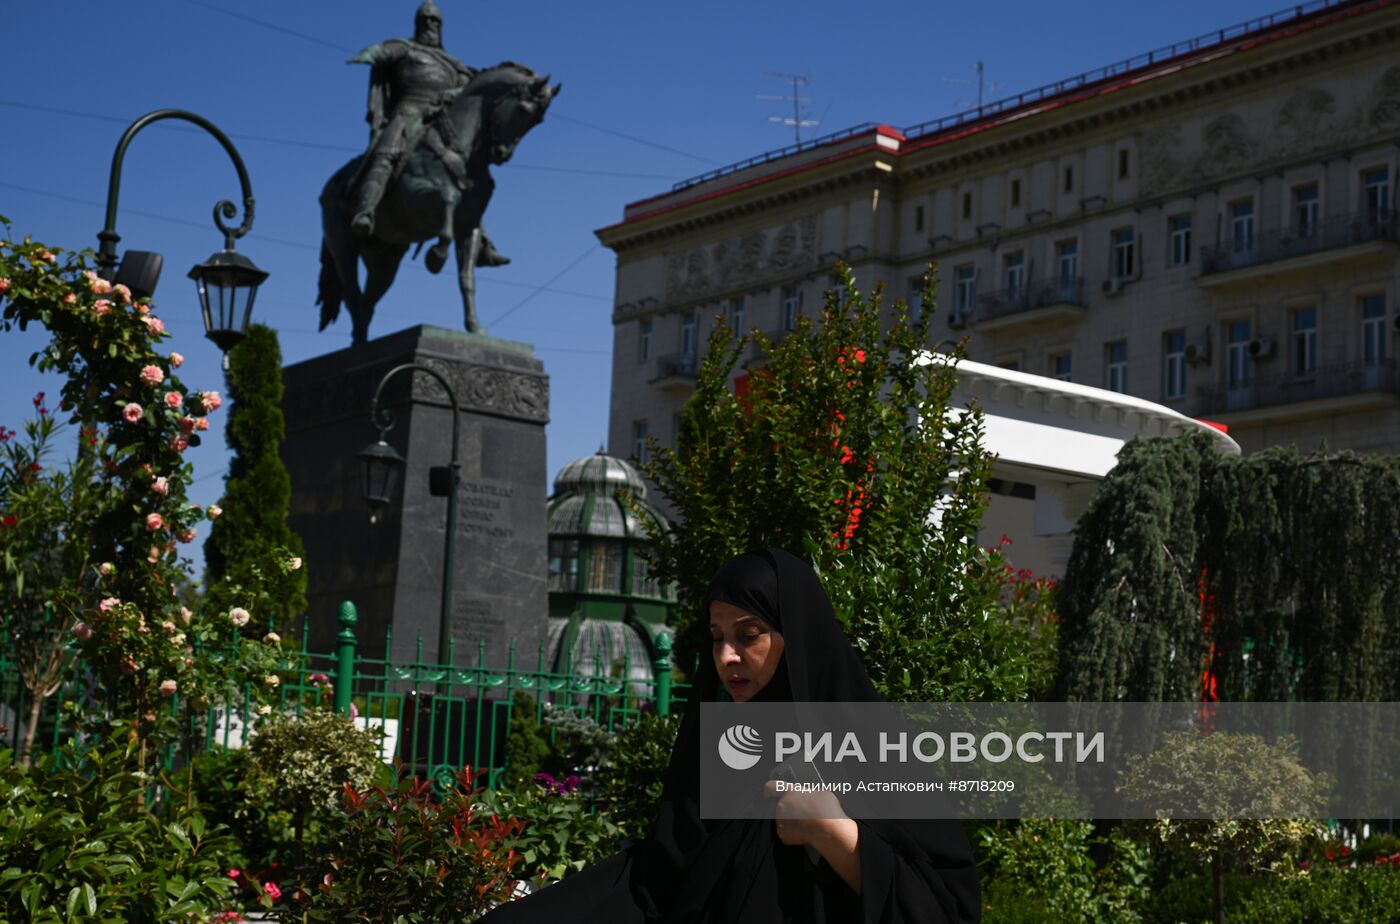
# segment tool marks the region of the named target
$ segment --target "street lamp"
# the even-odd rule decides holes
[[[251,229],[254,213],[254,200],[247,171],[236,149],[222,131],[199,115],[182,110],[164,109],[146,114],[132,123],[120,138],[113,157],[108,191],[105,227],[98,233],[99,245],[97,263],[104,276],[111,276],[116,268],[115,281],[126,284],[137,297],[153,295],[164,263],[161,254],[145,251],[127,251],[118,270],[116,246],[121,237],[115,231],[121,171],[127,147],[137,133],[151,123],[171,118],[193,123],[213,136],[229,155],[237,171],[243,197],[243,221],[238,227],[229,227],[224,221],[235,217],[238,209],[228,200],[220,200],[213,209],[214,224],[225,236],[224,248],[190,270],[188,276],[196,282],[207,336],[224,352],[227,369],[227,352],[245,336],[257,290],[268,274],[235,250],[235,242]]]
[[[406,464],[405,459],[384,439],[393,425],[392,415],[380,407],[381,396],[388,382],[398,374],[407,371],[422,372],[434,377],[444,390],[452,406],[452,444],[449,465],[430,468],[429,490],[430,496],[446,496],[447,504],[438,647],[439,662],[446,664],[450,645],[457,514],[457,490],[460,480],[459,447],[459,404],[449,382],[436,370],[416,363],[398,365],[385,374],[378,384],[370,403],[370,419],[379,432],[379,439],[355,454],[361,465],[362,493],[371,510],[371,523],[377,521],[379,511],[391,501],[395,480]]]

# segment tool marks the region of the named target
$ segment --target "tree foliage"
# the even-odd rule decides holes
[[[255,567],[265,583],[271,580],[269,603],[278,622],[293,618],[305,611],[306,570],[280,567],[288,558],[299,560],[303,554],[302,541],[288,526],[291,490],[290,477],[279,454],[285,434],[285,420],[279,404],[283,393],[280,346],[275,330],[254,323],[243,340],[230,351],[228,377],[231,406],[225,435],[232,454],[219,518],[214,521],[205,549],[210,605],[219,610],[250,603],[237,589],[254,583]]]
[[[933,272],[926,277],[921,314],[899,301],[886,310],[879,286],[865,299],[847,268],[839,267],[845,285],[828,295],[819,325],[806,316],[778,343],[756,331],[737,338],[725,323],[715,324],[674,451],[656,445],[642,469],[680,515],[672,530],[654,533],[656,570],[679,589],[677,652],[683,665],[706,649],[698,616],[711,575],[729,556],[773,545],[804,555],[816,566],[842,623],[884,695],[893,700],[1024,699],[1035,682],[1027,627],[1005,617],[998,603],[1007,579],[1000,553],[976,545],[991,458],[981,445],[983,422],[978,408],[953,409],[956,354],[929,357],[925,349],[933,303]],[[730,383],[754,341],[762,358],[748,369],[747,390],[736,396]]]
[[[1400,521],[1400,460],[1392,456],[1301,454],[1291,448],[1275,448],[1244,458],[1221,455],[1204,435],[1130,442],[1077,525],[1076,539],[1059,600],[1062,639],[1060,693],[1077,700],[1177,701],[1201,698],[1203,676],[1217,684],[1212,694],[1229,700],[1390,701],[1400,698]]]

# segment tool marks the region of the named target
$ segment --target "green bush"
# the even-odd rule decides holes
[[[41,924],[96,921],[121,921],[133,924],[160,924],[177,919],[206,920],[226,908],[234,885],[226,874],[236,846],[221,829],[207,825],[204,818],[177,797],[164,805],[166,819],[158,818],[147,805],[148,777],[139,771],[135,749],[97,748],[78,755],[71,751],[45,757],[27,771],[14,765],[12,751],[0,751],[0,920]]]
[[[637,840],[647,835],[662,793],[664,775],[670,761],[673,746],[680,724],[680,716],[660,716],[644,713],[634,722],[628,723],[616,731],[606,757],[595,775],[594,793],[601,811],[605,811],[626,837]]]
[[[1213,877],[1208,872],[1170,876],[1161,887],[1153,890],[1150,901],[1144,909],[1145,924],[1212,924],[1214,920]],[[1223,880],[1228,922],[1234,923],[1233,911],[1255,891],[1267,884],[1264,880],[1229,873]]]
[[[1255,890],[1239,907],[1228,910],[1229,924],[1357,924],[1393,924],[1400,921],[1400,872],[1387,865],[1351,868],[1329,866],[1316,867],[1305,875],[1272,882]]]
[[[536,700],[525,692],[517,691],[512,698],[512,711],[504,747],[506,766],[502,779],[503,785],[510,788],[518,788],[530,785],[535,774],[540,771],[544,760],[549,756],[550,748],[543,728],[536,717]]]
[[[510,849],[523,824],[516,819],[501,819],[480,801],[483,792],[474,788],[470,769],[461,771],[439,799],[434,797],[432,782],[405,777],[390,786],[375,786],[361,792],[345,787],[342,819],[318,850],[312,862],[314,888],[297,889],[276,912],[280,920],[303,922],[394,922],[400,924],[472,920],[508,897],[514,886],[519,856]]]
[[[496,816],[519,819],[523,826],[506,844],[522,859],[518,874],[541,885],[564,877],[594,864],[618,851],[621,846],[622,831],[608,812],[591,810],[574,777],[560,783],[547,774],[540,774],[541,779],[524,787],[501,789],[481,794],[481,807]]]

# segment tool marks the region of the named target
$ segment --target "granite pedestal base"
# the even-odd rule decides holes
[[[447,498],[429,495],[429,470],[451,460],[452,411],[445,391],[430,375],[404,372],[395,377],[380,400],[395,422],[386,439],[407,461],[395,498],[371,525],[355,454],[379,436],[369,417],[369,403],[378,383],[393,366],[412,362],[429,366],[451,382],[460,405],[461,477],[458,496],[452,623],[457,665],[475,665],[483,643],[485,665],[504,668],[510,640],[515,639],[518,663],[532,667],[547,628],[546,551],[546,456],[544,427],[548,416],[548,379],[529,345],[428,326],[419,326],[284,368],[286,433],[282,454],[292,480],[291,526],[305,541],[308,582],[309,644],[313,651],[333,651],[339,602],[353,600],[360,614],[357,632],[359,656],[377,657],[385,652],[396,661],[414,661],[421,633],[423,661],[437,662]]]

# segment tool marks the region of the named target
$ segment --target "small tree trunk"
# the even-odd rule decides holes
[[[1223,857],[1217,854],[1212,860],[1212,867],[1214,890],[1215,924],[1225,924],[1225,903]]]
[[[33,749],[40,717],[45,697],[34,695],[30,704],[23,744],[21,750],[21,766],[27,769],[31,766]]]

